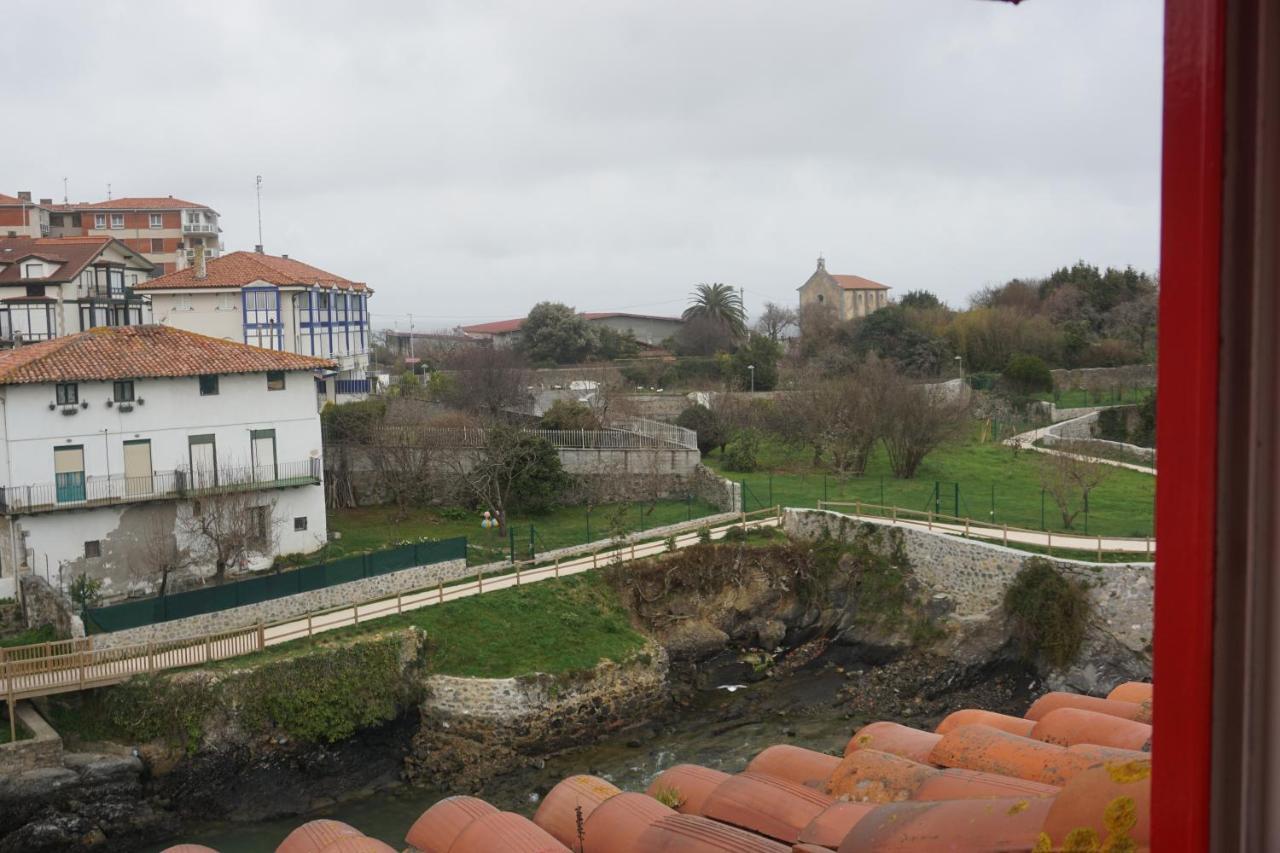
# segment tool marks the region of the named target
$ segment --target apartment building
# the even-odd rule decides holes
[[[333,360],[336,371],[325,380],[324,394],[329,399],[360,397],[370,391],[368,369],[371,344],[368,301],[372,291],[364,283],[351,280],[288,257],[238,251],[205,261],[198,252],[193,266],[140,283],[137,290],[150,298],[155,323],[264,348]]]
[[[139,253],[111,237],[20,237],[0,237],[0,347],[50,339],[101,326],[124,326],[148,322],[150,306],[134,289],[154,273],[154,265]]]
[[[196,248],[203,247],[206,258],[218,257],[222,250],[219,214],[206,205],[172,197],[129,197],[89,203],[56,204],[49,197],[33,201],[30,191],[21,191],[16,197],[0,194],[0,236],[60,237],[83,236],[110,236],[139,253],[154,265],[156,275],[185,268],[193,262]]]
[[[194,519],[214,512],[218,501],[236,500],[235,511],[244,514],[261,545],[254,557],[230,572],[267,566],[276,554],[313,551],[326,542],[320,427],[313,390],[314,373],[334,367],[331,361],[247,346],[160,325],[98,328],[0,353],[0,582],[29,571],[48,577],[55,587],[83,574],[102,580],[108,597],[153,590],[158,582],[157,556],[179,563],[188,579],[214,572]]]

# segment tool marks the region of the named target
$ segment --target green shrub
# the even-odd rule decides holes
[[[1023,658],[1029,662],[1041,658],[1055,668],[1065,667],[1076,660],[1082,647],[1092,609],[1087,583],[1065,576],[1046,558],[1032,557],[1023,562],[1023,566],[1005,593],[1003,607],[1013,637]]]
[[[725,447],[723,453],[724,465],[728,470],[747,473],[756,471],[759,466],[758,456],[761,442],[759,433],[751,429],[739,431]]]
[[[698,449],[704,455],[717,448],[723,449],[728,439],[723,425],[717,415],[704,405],[692,405],[683,410],[676,420],[677,425],[695,432]]]
[[[1034,355],[1017,354],[1011,357],[1002,374],[1005,385],[1014,393],[1025,396],[1039,392],[1049,392],[1053,390],[1053,380],[1049,369],[1043,359]]]
[[[590,407],[578,401],[560,399],[555,401],[542,416],[539,425],[541,429],[554,430],[599,430],[601,426],[600,420]]]

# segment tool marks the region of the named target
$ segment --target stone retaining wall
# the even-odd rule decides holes
[[[1108,389],[1114,387],[1154,387],[1156,383],[1156,373],[1154,363],[1103,368],[1054,369],[1050,371],[1056,388],[1063,389],[1077,388],[1094,389]]]
[[[27,701],[17,704],[16,716],[19,722],[32,736],[15,742],[0,744],[0,779],[42,768],[58,768],[62,766],[63,745],[60,737]]]
[[[472,575],[475,570],[467,567],[465,560],[459,559],[401,570],[263,602],[126,630],[93,636],[94,648],[108,648],[145,642],[190,638],[300,617],[308,613],[449,582]]]
[[[491,679],[435,675],[425,678],[426,698],[421,705],[425,716],[448,723],[451,730],[472,730],[490,736],[500,733],[514,747],[536,744],[541,751],[552,749],[583,736],[637,720],[650,709],[668,700],[668,656],[659,645],[651,643],[627,662],[603,661],[587,672],[552,675],[541,673],[511,678]]]
[[[31,575],[20,578],[23,613],[27,627],[32,628],[51,624],[60,638],[82,637],[85,633],[82,619],[74,612],[72,602],[47,582],[43,577]]]
[[[1047,429],[1041,440],[1044,446],[1051,447],[1065,443],[1072,443],[1088,447],[1095,447],[1102,451],[1099,455],[1104,455],[1107,450],[1118,451],[1148,462],[1154,465],[1156,460],[1156,449],[1127,443],[1097,438],[1094,435],[1095,426],[1099,418],[1100,410],[1096,409],[1072,419],[1056,423]]]
[[[866,518],[857,520],[831,511],[786,509],[783,527],[790,536],[813,539],[824,533],[846,540],[861,523],[898,531],[916,577],[933,596],[943,596],[951,609],[949,620],[958,626],[985,619],[998,629],[1003,623],[1001,607],[1005,591],[1031,554],[992,543],[907,527],[894,527],[890,522]],[[1063,572],[1089,582],[1096,615],[1078,662],[1068,671],[1054,674],[1057,685],[1095,693],[1098,687],[1120,679],[1150,677],[1150,655],[1154,610],[1154,563],[1099,563],[1044,557]],[[1008,634],[996,632],[1002,643]]]

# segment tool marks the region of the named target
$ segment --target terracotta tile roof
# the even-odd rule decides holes
[[[260,281],[281,286],[309,287],[318,285],[324,288],[347,290],[371,290],[365,283],[353,281],[294,259],[244,251],[237,251],[206,261],[206,278],[198,279],[194,268],[190,267],[139,284],[136,289],[142,291],[174,289],[225,288],[241,287]]]
[[[115,242],[123,252],[134,257],[137,262],[146,269],[153,269],[154,265],[139,253],[107,236],[86,237],[58,237],[42,238],[20,237],[0,237],[0,263],[5,265],[0,271],[0,284],[19,284],[28,280],[22,277],[21,261],[25,258],[36,257],[61,263],[60,267],[47,277],[31,280],[43,283],[57,283],[71,281],[109,246]]]
[[[830,274],[832,279],[843,289],[848,290],[886,290],[891,289],[890,287],[866,278],[854,275],[842,275]]]
[[[464,332],[476,334],[504,334],[519,331],[522,327],[527,318],[517,318],[513,319],[490,322],[460,327]],[[579,315],[588,321],[612,318],[625,318],[644,319],[675,322],[682,322],[680,318],[655,315],[651,315],[622,312],[580,312]]]
[[[33,203],[19,198],[2,193],[0,193],[0,205],[8,206],[15,205],[33,205]]]
[[[104,201],[54,205],[52,209],[65,212],[101,210],[167,210],[190,209],[214,210],[206,205],[168,196],[166,197],[131,197],[117,198]]]
[[[180,377],[207,374],[234,374],[273,371],[306,371],[335,368],[333,361],[254,347],[165,326],[100,327],[64,337],[20,347],[0,353],[0,385],[81,381],[105,381],[126,378]]]

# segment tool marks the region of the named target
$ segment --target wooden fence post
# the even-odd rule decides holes
[[[483,595],[483,571],[482,569],[478,571],[477,581],[478,593]]]
[[[1047,531],[1047,545],[1048,553],[1052,556],[1052,535],[1051,531]]]
[[[313,619],[312,614],[308,611],[307,618],[307,634],[308,638],[313,637]]]
[[[438,603],[444,603],[443,590],[443,584],[442,580],[438,582]]]
[[[929,509],[928,514],[928,528],[931,532],[933,528],[933,511]]]
[[[965,519],[964,537],[969,539],[970,529],[970,522],[968,518]]]
[[[212,643],[210,635],[206,634],[205,639],[206,662],[212,662]]]
[[[517,564],[515,573],[516,579],[516,585],[517,587],[521,585],[521,573],[519,564]]]
[[[258,650],[261,651],[265,649],[265,625],[260,621],[257,626],[257,638]]]
[[[556,557],[554,563],[554,575],[557,580],[559,577],[559,559],[560,558]]]
[[[148,669],[148,673],[154,673],[154,659],[153,642],[149,640],[147,644]]]
[[[1102,537],[1098,534],[1097,541],[1097,558],[1098,562],[1102,562]]]
[[[1008,544],[1008,525],[1006,522],[1003,526],[1003,543],[1007,548]]]

